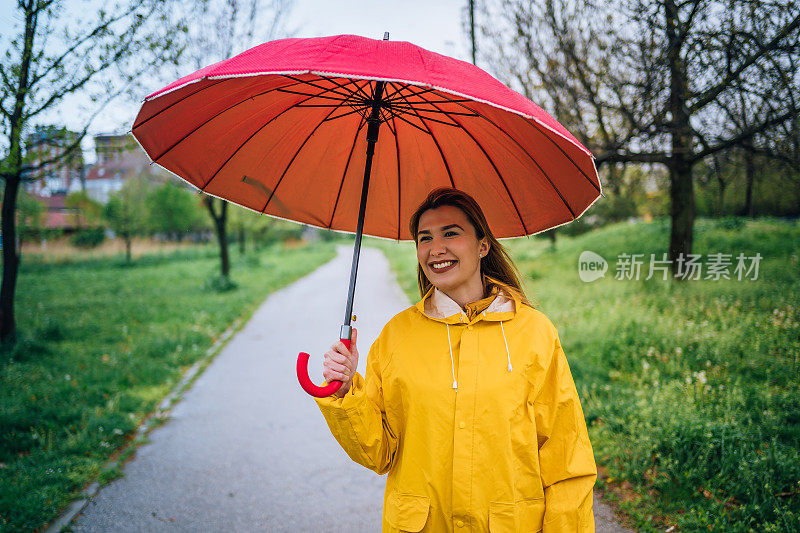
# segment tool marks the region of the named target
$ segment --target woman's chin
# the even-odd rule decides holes
[[[435,280],[429,278],[433,286],[440,290],[444,292],[448,292],[454,288],[455,284],[451,281],[441,279]]]

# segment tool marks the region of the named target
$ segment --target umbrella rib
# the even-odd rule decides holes
[[[215,172],[203,186],[200,190],[204,192],[205,190],[211,182],[235,155],[257,134],[273,121],[288,111],[294,108],[295,104],[292,104],[261,126],[246,139],[223,163]],[[309,100],[307,99],[303,101]]]
[[[400,164],[399,143],[399,139],[397,133],[397,126],[395,122],[395,118],[393,115],[391,119],[394,129],[390,128],[394,136],[396,151],[397,168],[398,184],[398,211],[397,234],[397,240],[400,241],[400,223],[401,213],[400,209],[401,205],[401,179]]]
[[[305,96],[309,96],[313,98],[318,98],[330,100],[334,100],[340,102],[345,102],[351,99],[351,96],[343,95],[335,91],[331,90],[332,93],[341,96],[341,99],[333,96],[324,96],[319,93],[308,93],[296,91],[287,90],[283,89],[278,89],[279,93],[280,92]]]
[[[336,199],[328,227],[330,230],[332,227],[332,223],[335,216],[335,212],[337,208],[346,175],[349,168],[349,164],[356,144],[358,139],[359,134],[365,123],[363,116],[359,123],[346,163],[342,176]]]
[[[149,121],[175,105],[192,96],[194,96],[201,92],[218,84],[227,81],[227,79],[221,79],[209,85],[207,85],[192,93],[184,96],[178,100],[158,111],[158,112],[139,123],[133,125],[132,130],[136,129],[140,127]]]
[[[389,82],[389,85],[391,85],[394,92],[386,94],[382,101],[385,102],[390,102],[394,101],[394,96],[398,94],[403,90],[409,87],[411,85],[407,83],[400,83],[400,84],[393,82]]]
[[[271,200],[274,196],[278,188],[289,169],[291,165],[307,142],[325,121],[328,118],[337,110],[333,109],[323,120],[319,122],[302,143],[286,166],[278,181],[272,190],[272,192],[266,202],[264,207],[261,211],[261,214],[264,214]]]
[[[431,111],[425,110],[416,110],[413,108],[405,108],[400,110],[407,115],[409,111],[413,111],[419,118],[424,118],[429,121],[439,123],[444,125],[453,126],[457,127],[457,124],[433,118],[429,116],[424,116],[420,113],[428,113]],[[445,113],[440,113],[447,116],[452,119],[450,116]]]
[[[451,103],[468,102],[472,100],[463,99],[445,100],[433,100],[421,99],[425,101],[423,102],[418,102],[421,103],[426,103],[430,104],[437,103],[443,104],[444,103]],[[412,94],[416,94],[418,93],[414,93]]]
[[[503,185],[522,225],[523,230],[527,236],[529,233],[528,229],[516,203],[502,175],[492,159],[482,145],[463,124],[459,123],[457,119],[453,119],[459,126],[473,141],[476,144],[492,167]],[[556,187],[556,191],[574,218],[574,213]]]
[[[573,220],[575,220],[576,216],[574,211],[560,191],[557,185],[554,183],[541,166],[533,157],[528,154],[532,161],[536,166],[545,178],[562,201],[570,213]],[[472,137],[471,133],[465,129],[470,136]],[[482,151],[484,149],[481,147]],[[526,233],[527,235],[527,228]],[[523,224],[524,227],[524,221]]]
[[[423,118],[419,116],[415,109],[412,106],[412,110],[415,114],[420,120],[425,127],[432,138],[439,152],[448,174],[452,187],[456,188],[453,178],[451,170],[442,150],[436,138]],[[401,97],[405,98],[400,92]]]
[[[492,125],[514,142],[539,168],[541,168],[532,155],[511,135],[489,118],[479,112],[464,104],[454,101],[458,105],[467,109],[475,113],[480,117]],[[547,135],[542,132],[538,127],[534,126],[534,128],[559,149],[562,153],[589,182],[599,194],[600,192],[598,187],[586,173],[575,162],[570,156],[563,151],[560,146],[556,143]],[[525,122],[531,124],[526,119]],[[446,95],[441,95],[446,98]]]
[[[258,94],[252,95],[230,106],[211,117],[193,129],[152,160],[155,163],[178,145],[189,137],[194,133],[207,124],[228,111],[256,97],[262,96],[271,92],[278,90],[280,88],[273,88]]]
[[[316,74],[319,76],[319,80],[323,80],[327,81],[348,92],[351,93],[351,97],[354,96],[359,92],[366,98],[368,98],[366,94],[361,91],[361,87],[358,85],[357,80],[349,78],[344,78],[348,80],[347,83],[343,83],[336,81],[336,79],[332,77]],[[346,86],[352,85],[356,87],[356,92]],[[306,83],[314,86],[319,88],[319,85],[313,85],[310,81]],[[363,80],[368,83],[369,83],[369,80]],[[312,81],[318,81],[317,79]]]
[[[362,89],[371,84],[371,80],[361,80],[345,78],[349,80],[345,83],[338,82],[334,78],[326,77],[322,78],[350,93],[352,98],[357,99],[369,100],[367,93]],[[359,85],[358,81],[364,81],[363,85]],[[354,90],[348,87],[350,85],[356,88]]]
[[[352,110],[342,114],[324,119],[323,122],[331,121],[347,116],[357,113],[361,114],[361,109],[359,108],[355,108],[357,109],[352,109]],[[362,118],[363,120],[363,116],[362,114]]]
[[[413,127],[421,131],[430,135],[431,135],[430,131],[428,131],[415,124],[414,124],[402,116],[398,114],[392,114],[397,118],[408,124]]]
[[[321,76],[321,78],[334,84],[347,91],[351,91],[347,87],[347,85],[351,84],[355,86],[357,90],[357,92],[363,95],[364,99],[368,101],[369,97],[358,84],[356,80],[351,80],[346,84],[342,84],[338,82],[333,78],[329,77]],[[362,80],[365,81],[364,86],[365,86],[370,84],[370,80]],[[353,92],[353,97],[357,93]]]
[[[467,112],[451,111],[446,111],[439,109],[421,109],[417,108],[418,111],[433,114],[439,114],[463,116],[472,116],[477,117],[476,114]],[[398,108],[404,111],[412,108],[411,106],[395,102],[391,106],[392,109]],[[423,101],[418,102],[414,102],[414,104],[429,104],[435,106],[435,102]],[[449,102],[443,100],[436,102],[444,104]]]
[[[337,104],[331,103],[329,104],[311,104],[297,105],[294,107],[309,108],[327,108],[340,107],[340,104]],[[297,94],[302,94],[307,95],[309,94],[303,93],[294,93]]]
[[[420,119],[425,118],[431,121],[451,126],[458,126],[455,124],[446,122],[429,116],[431,114],[443,114],[448,116],[452,120],[448,113],[431,109],[419,109],[414,106],[419,105],[426,104],[430,106],[431,102],[422,97],[423,94],[434,91],[431,89],[426,89],[416,92],[411,92],[410,96],[416,96],[421,100],[412,102],[408,97],[402,94],[402,90],[412,86],[408,84],[404,84],[404,86],[394,92],[388,99],[384,99],[388,104],[386,107],[391,110],[394,114],[399,116],[402,112],[407,114],[412,110]],[[467,116],[474,116],[474,113],[458,113]],[[401,99],[406,102],[401,104]],[[400,97],[393,97],[398,94]]]
[[[417,92],[413,92],[412,88],[418,88],[420,87],[410,84],[406,84],[403,89],[409,89],[409,96],[419,96],[436,90],[430,87],[424,88]],[[408,102],[407,96],[402,94],[402,89],[397,94],[403,99]]]
[[[318,80],[302,80],[293,76],[285,75],[287,78],[292,79],[300,83],[322,90],[326,92],[332,92],[347,99],[350,99],[356,96],[356,92],[351,90],[346,87],[346,85],[351,84],[355,84],[355,82],[351,80],[349,83],[344,86],[334,83],[338,88],[342,88],[350,94],[342,93],[333,90],[333,88],[327,88],[314,83],[312,82]],[[319,77],[321,80],[326,78]]]
[[[394,115],[390,113],[388,113],[388,117],[384,117],[382,113],[381,117],[382,115],[382,121],[387,124],[386,125],[392,133],[392,134],[396,136],[396,130],[394,126],[393,128],[393,124],[390,124],[389,119],[394,119]]]
[[[418,109],[418,111],[422,113],[435,114],[443,114],[448,116],[469,116],[478,117],[473,113],[460,112],[450,111],[446,111],[430,109]],[[403,112],[406,112],[412,108],[404,104],[396,104],[396,103],[391,106],[391,109],[398,109]],[[440,103],[448,103],[444,101]],[[419,102],[420,104],[423,102]]]
[[[556,147],[575,167],[592,185],[599,194],[601,192],[599,188],[584,171],[573,159],[570,155],[565,152],[551,137],[547,135],[541,130],[539,124],[533,121],[534,128],[538,131]]]

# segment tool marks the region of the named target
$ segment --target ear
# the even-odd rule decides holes
[[[490,245],[487,237],[485,237],[480,241],[479,248],[479,253],[481,257],[485,257],[488,253],[490,250]]]

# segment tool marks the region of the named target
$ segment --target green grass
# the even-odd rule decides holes
[[[233,254],[233,286],[222,287],[215,275],[219,268],[217,255],[208,249],[184,250],[172,254],[146,256],[127,266],[121,258],[102,259],[56,264],[22,264],[17,293],[18,344],[0,348],[0,531],[29,531],[49,523],[92,480],[108,481],[120,473],[101,470],[112,454],[132,438],[138,425],[179,381],[183,371],[204,355],[216,338],[238,319],[248,317],[269,293],[314,270],[335,255],[335,243],[323,243],[289,250],[276,245],[244,257]]]
[[[670,223],[662,219],[651,223],[617,224],[573,238],[559,237],[554,251],[545,240],[534,238],[503,241],[526,278],[526,291],[557,327],[579,391],[601,477],[598,486],[607,488],[608,499],[616,500],[640,531],[662,531],[671,524],[685,531],[800,531],[800,264],[800,224],[776,220],[697,220],[693,252],[702,255],[704,277],[711,252],[762,256],[757,280],[703,280],[678,283],[662,281],[660,274],[645,282],[646,270],[638,281],[614,279],[618,254],[627,253],[655,254],[658,259],[667,249]],[[416,286],[414,245],[382,243],[402,285],[414,302],[420,298]],[[583,250],[595,251],[610,263],[605,278],[586,284],[578,278],[578,257]]]

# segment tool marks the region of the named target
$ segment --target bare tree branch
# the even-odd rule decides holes
[[[82,37],[76,37],[71,45],[59,56],[53,59],[48,66],[44,67],[41,72],[33,76],[30,85],[31,88],[35,87],[41,80],[54,70],[62,66],[67,58],[73,56],[80,47],[89,42],[95,39],[104,32],[108,31],[111,25],[129,16],[140,8],[139,4],[134,3],[126,10],[124,10],[118,15],[102,22],[96,26]],[[152,9],[151,12],[143,16],[144,19],[152,13]]]
[[[699,152],[696,152],[690,159],[693,163],[712,154],[739,144],[743,141],[750,139],[756,134],[776,125],[784,122],[796,116],[798,110],[789,110],[782,114],[771,118],[764,122],[748,128],[737,135],[724,140]]]
[[[732,81],[736,79],[746,70],[767,53],[776,49],[782,40],[789,35],[800,26],[800,15],[797,15],[791,22],[779,30],[773,38],[766,44],[760,47],[759,50],[752,54],[741,62],[738,67],[727,74],[721,81],[698,96],[697,100],[689,106],[689,112],[694,113],[701,109],[713,101],[724,91],[729,87]]]

